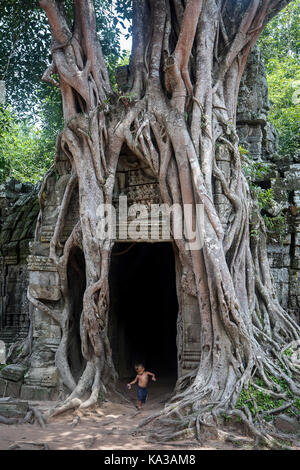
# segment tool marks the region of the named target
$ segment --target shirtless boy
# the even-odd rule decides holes
[[[145,370],[144,366],[142,364],[138,364],[135,368],[137,375],[135,379],[127,385],[128,389],[130,389],[133,384],[137,383],[138,404],[137,407],[138,410],[141,410],[142,406],[146,401],[148,393],[148,387],[149,376],[151,376],[153,381],[156,381],[155,374]]]

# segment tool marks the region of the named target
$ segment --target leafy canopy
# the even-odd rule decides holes
[[[266,69],[269,88],[269,96],[271,104],[269,119],[279,132],[279,152],[283,155],[289,155],[292,157],[300,152],[299,128],[300,114],[300,63],[299,59],[300,49],[300,38],[299,34],[300,20],[300,0],[294,0],[269,23],[264,30],[260,38],[259,43]]]
[[[0,182],[5,180],[9,176],[22,180],[38,181],[43,175],[52,162],[55,149],[56,136],[63,126],[62,105],[60,91],[41,81],[42,75],[51,62],[50,48],[51,40],[51,33],[46,15],[35,0],[9,0],[0,4],[0,80],[5,80],[6,90],[6,106],[0,108],[0,124],[5,122],[5,126],[1,126],[2,132],[0,136]],[[98,34],[111,78],[113,82],[115,68],[127,58],[125,51],[121,51],[120,42],[120,26],[125,28],[124,21],[131,18],[131,0],[118,1],[114,7],[112,0],[95,0],[96,16]],[[68,20],[72,25],[72,0],[67,0],[65,3]]]

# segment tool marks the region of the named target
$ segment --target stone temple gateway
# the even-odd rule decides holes
[[[68,159],[63,155],[57,155],[55,168],[50,169],[42,185],[37,187],[11,180],[2,187],[0,195],[1,224],[0,253],[1,266],[0,277],[0,340],[5,341],[7,351],[10,346],[20,344],[30,330],[32,337],[32,350],[27,361],[15,361],[0,371],[0,396],[12,396],[26,399],[53,400],[65,391],[55,359],[61,340],[61,327],[44,312],[41,306],[46,304],[58,317],[62,315],[63,303],[59,272],[49,257],[49,250],[64,192],[70,177]],[[200,359],[198,304],[194,297],[177,285],[178,264],[174,253],[172,240],[122,240],[117,238],[112,255],[109,280],[111,301],[108,326],[114,364],[121,378],[131,376],[133,361],[144,360],[148,367],[177,377],[194,368]],[[256,182],[264,188],[272,188],[279,206],[269,209],[269,216],[276,216],[280,207],[285,212],[285,233],[280,239],[270,233],[269,254],[273,275],[281,305],[299,320],[300,221],[297,209],[300,199],[300,163],[294,158],[277,158],[277,133],[267,121],[268,103],[266,79],[258,52],[255,48],[250,58],[240,89],[237,123],[241,144],[256,162],[264,162],[270,170],[267,177]],[[137,203],[148,205],[160,202],[158,183],[149,170],[124,147],[119,160],[114,197],[116,205],[119,195],[127,195],[128,204]],[[71,253],[68,269],[69,286],[73,290],[69,333],[67,340],[69,365],[76,380],[85,366],[80,347],[79,322],[85,285],[85,263],[82,251],[78,248]],[[66,241],[78,219],[78,193],[74,191],[69,206],[67,219],[59,238],[62,243]],[[229,204],[216,182],[214,190],[215,203],[223,213]],[[219,155],[220,165],[225,173],[229,167],[228,156],[220,151]],[[11,358],[23,355],[17,345]],[[152,298],[148,296],[149,291],[158,293]],[[138,333],[142,328],[143,336],[141,341]],[[147,290],[150,281],[152,288]]]

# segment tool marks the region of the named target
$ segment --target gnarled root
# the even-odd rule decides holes
[[[78,398],[74,398],[70,400],[68,400],[62,405],[57,408],[52,409],[49,413],[49,418],[52,417],[56,416],[66,411],[79,407],[82,403],[82,401]]]

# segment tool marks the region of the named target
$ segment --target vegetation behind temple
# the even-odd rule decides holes
[[[300,49],[300,39],[299,35],[300,19],[300,0],[294,0],[285,9],[280,12],[264,30],[258,42],[262,55],[266,70],[269,87],[269,97],[271,105],[270,113],[268,117],[270,121],[276,128],[279,134],[279,151],[281,155],[289,155],[292,157],[299,153],[300,149],[299,120],[300,122],[300,63],[299,59]]]
[[[41,81],[41,77],[52,59],[49,54],[50,48],[51,34],[48,22],[44,13],[37,5],[36,0],[9,0],[0,4],[0,79],[5,81],[7,95],[5,106],[0,106],[0,183],[9,177],[24,181],[36,182],[41,179],[46,170],[52,165],[55,151],[56,136],[63,126],[62,109],[60,90],[52,87]],[[123,0],[118,3],[115,12],[111,11],[111,0],[95,0],[99,37],[112,79],[115,68],[125,54],[120,48],[120,28],[125,17],[130,18],[129,0]],[[72,0],[65,2],[68,17],[72,22]]]

